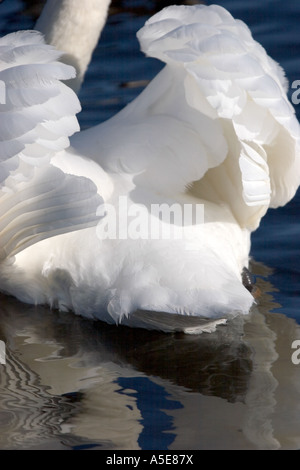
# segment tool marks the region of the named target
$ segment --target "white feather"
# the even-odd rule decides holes
[[[0,42],[2,57],[0,76],[8,85],[7,102],[1,110],[7,121],[0,126],[1,172],[2,196],[0,200],[1,252],[0,287],[25,302],[42,303],[108,322],[162,329],[190,331],[188,324],[175,325],[177,316],[199,318],[198,331],[204,330],[203,320],[213,328],[231,314],[248,313],[254,300],[242,283],[241,272],[248,263],[251,232],[258,227],[268,208],[283,205],[294,196],[300,181],[299,145],[299,125],[286,95],[287,82],[282,70],[253,39],[247,25],[235,19],[223,7],[198,5],[168,7],[152,17],[137,34],[144,52],[165,62],[166,66],[140,95],[112,119],[101,125],[73,135],[70,147],[68,137],[77,130],[76,113],[80,107],[73,93],[59,81],[71,77],[70,69],[57,62],[56,52],[44,46],[40,35],[27,32],[11,35]],[[166,222],[149,210],[152,204],[176,204],[180,207],[204,205],[204,221],[191,221],[184,229],[183,238],[151,239],[150,229],[156,222],[158,230],[180,230],[178,222]],[[57,18],[57,28],[49,26],[52,35],[66,43],[66,51],[72,51],[75,33],[69,34],[74,14],[71,0],[51,1],[60,14],[51,13],[51,18]],[[143,217],[134,219],[135,236],[128,236],[128,214],[137,216],[140,210]],[[174,314],[174,323],[166,321],[167,314]],[[164,313],[161,324],[158,319],[160,311]],[[66,28],[62,28],[62,17],[66,20]],[[87,0],[95,6],[99,0]],[[104,236],[115,231],[116,237]],[[45,26],[45,15],[40,23]]]
[[[71,78],[74,74],[71,68],[55,61],[61,54],[44,44],[41,35],[36,32],[22,32],[0,39],[0,78],[5,85],[5,102],[0,107],[0,146],[1,150],[0,173],[0,207],[1,211],[0,226],[0,243],[2,259],[12,256],[26,247],[44,238],[94,225],[98,219],[96,212],[97,206],[103,201],[97,194],[96,188],[92,181],[82,177],[68,175],[51,165],[51,159],[56,153],[69,146],[69,136],[79,129],[75,114],[80,108],[78,99],[70,89],[58,80]]]

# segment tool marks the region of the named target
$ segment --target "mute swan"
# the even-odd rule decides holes
[[[136,99],[110,120],[93,128],[71,135],[78,130],[76,115],[80,108],[76,94],[62,81],[74,77],[73,68],[58,61],[60,55],[53,46],[44,44],[41,34],[36,31],[23,31],[3,37],[0,42],[2,95],[1,118],[0,285],[2,291],[28,303],[41,304],[111,323],[169,331],[180,330],[192,333],[212,330],[232,315],[248,313],[255,299],[242,283],[242,272],[248,265],[251,232],[256,229],[268,208],[284,205],[294,196],[299,184],[299,125],[286,95],[287,83],[282,70],[253,39],[247,26],[219,5],[169,6],[149,19],[137,35],[144,53],[166,63],[165,67]],[[106,15],[108,1],[88,0],[79,3],[91,6],[75,15],[74,0],[51,1],[53,15],[42,16],[37,26],[51,43],[69,54],[79,71],[79,80],[72,85],[76,91],[79,87],[87,64],[82,59],[85,54],[93,49]],[[98,31],[89,42],[80,41],[82,29],[101,4],[101,13],[92,28]],[[79,26],[71,34],[63,21],[75,16]]]

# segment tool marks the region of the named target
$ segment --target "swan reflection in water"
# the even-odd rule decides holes
[[[278,307],[272,296],[273,288],[265,276],[267,270],[261,265],[255,265],[256,272],[264,275],[256,280],[262,292],[259,303],[248,317],[236,317],[229,325],[219,326],[214,333],[198,335],[168,334],[111,326],[77,317],[72,314],[52,312],[45,308],[24,305],[11,298],[1,299],[0,319],[1,323],[0,337],[6,344],[6,364],[0,367],[0,449],[54,449],[85,448],[127,450],[144,449],[287,449],[300,448],[300,367],[292,363],[292,342],[300,337],[299,327],[294,320],[272,310]]]

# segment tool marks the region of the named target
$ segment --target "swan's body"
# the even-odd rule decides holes
[[[2,76],[11,84],[11,76],[20,84],[19,113],[29,113],[36,126],[35,131],[22,128],[15,139],[21,147],[14,145],[11,136],[2,131],[2,144],[5,153],[0,210],[3,215],[0,245],[3,259],[0,270],[0,288],[28,303],[47,303],[63,310],[69,309],[86,317],[99,318],[110,323],[124,323],[133,326],[159,327],[156,311],[219,320],[233,313],[248,313],[254,300],[250,293],[242,284],[241,274],[244,267],[248,267],[251,231],[255,230],[268,208],[283,205],[294,196],[299,184],[299,126],[285,92],[286,82],[281,68],[266,55],[264,49],[253,40],[245,24],[235,20],[221,6],[168,7],[148,21],[138,34],[143,51],[168,63],[138,98],[108,122],[73,136],[69,147],[66,137],[76,130],[77,99],[57,79],[65,79],[70,70],[54,64],[49,47],[42,45],[40,35],[25,32],[9,39],[13,60],[6,62]],[[137,207],[143,207],[143,227],[151,227],[155,217],[149,210],[152,204],[204,205],[204,222],[189,224],[179,239],[152,239],[149,230],[135,226],[136,239],[124,232],[124,222],[129,212],[131,220]],[[47,103],[32,91],[31,79],[36,87],[36,73],[41,70],[52,84],[45,92],[59,97],[47,115]],[[121,221],[122,235],[107,236],[109,207],[126,216]],[[18,66],[22,61],[31,64],[31,69],[26,69],[27,93],[22,91],[22,75],[18,76]],[[17,42],[27,41],[29,47],[18,56]],[[139,318],[137,311],[153,312],[153,325],[149,312],[146,321]],[[34,65],[43,61],[36,51],[40,48],[50,64]],[[49,119],[51,124],[37,124]],[[18,106],[13,98],[11,107]],[[23,197],[18,196],[24,185]]]

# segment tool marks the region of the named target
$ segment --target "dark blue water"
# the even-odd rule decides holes
[[[0,339],[5,341],[7,349],[7,365],[0,367],[0,449],[40,448],[63,449],[212,449],[300,448],[300,396],[299,389],[300,369],[291,360],[292,342],[299,338],[300,308],[300,277],[299,260],[300,224],[298,218],[300,198],[299,194],[284,208],[269,211],[253,237],[251,255],[262,297],[252,319],[244,325],[238,322],[214,334],[196,337],[132,331],[87,321],[69,314],[54,313],[45,308],[25,306],[11,299],[1,297],[0,316]],[[83,109],[78,118],[83,129],[108,119],[131,101],[143,88],[144,82],[155,76],[162,66],[158,61],[146,58],[141,54],[135,34],[149,16],[166,2],[138,1],[114,2],[114,10],[107,23],[80,94]],[[224,0],[206,3],[217,3],[248,24],[254,36],[283,67],[290,82],[300,79],[300,2],[295,0]],[[41,2],[14,0],[5,0],[0,6],[0,34],[33,27]],[[300,119],[300,104],[294,108]]]
[[[176,431],[171,417],[165,411],[170,410],[183,408],[180,402],[172,400],[168,400],[169,395],[162,386],[154,383],[146,377],[130,378],[119,377],[118,384],[122,387],[119,393],[126,393],[126,389],[130,388],[133,392],[137,401],[137,405],[141,411],[142,419],[143,429],[138,438],[138,443],[142,449],[153,450],[167,450],[174,440],[175,434],[172,430]]]

